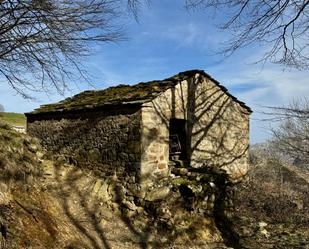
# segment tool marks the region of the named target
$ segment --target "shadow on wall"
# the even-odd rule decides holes
[[[193,77],[182,83],[177,85],[168,92],[164,93],[147,106],[147,111],[153,120],[159,120],[150,124],[146,124],[146,135],[151,129],[162,130],[161,134],[157,131],[156,136],[152,136],[152,140],[144,143],[144,151],[146,155],[149,150],[150,143],[157,143],[157,146],[163,146],[170,143],[169,135],[176,133],[172,130],[171,119],[182,120],[186,122],[185,135],[185,143],[184,147],[186,151],[186,164],[196,167],[206,164],[225,169],[231,176],[233,180],[240,178],[247,172],[248,168],[249,128],[249,112],[238,103],[215,84],[200,75],[197,77]],[[158,129],[161,125],[164,128]],[[180,137],[184,134],[178,134]]]

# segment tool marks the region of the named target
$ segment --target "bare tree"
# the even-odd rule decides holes
[[[0,112],[4,112],[5,110],[4,106],[1,104],[0,105]]]
[[[67,81],[73,82],[79,77],[84,75],[80,62],[81,57],[88,55],[92,47],[92,43],[116,41],[121,38],[121,30],[114,25],[114,20],[119,16],[118,7],[124,1],[118,0],[66,0],[62,1],[56,0],[2,0],[0,3],[0,79],[6,81],[16,91],[25,97],[31,97],[28,92],[39,91],[48,91],[52,88],[57,90],[58,93],[62,93],[67,86]]]
[[[88,55],[93,47],[91,43],[116,41],[121,39],[121,31],[114,22],[120,14],[119,10],[126,3],[130,11],[137,18],[140,5],[151,0],[22,0],[1,0],[0,5],[0,80],[8,82],[13,89],[25,97],[29,97],[29,91],[48,91],[51,87],[62,94],[68,83],[76,82],[78,78],[85,75],[80,63],[82,57]],[[188,9],[201,7],[221,9],[232,17],[221,28],[232,30],[234,35],[224,52],[228,54],[256,42],[267,45],[270,49],[266,52],[262,60],[268,60],[300,69],[309,69],[308,39],[309,21],[309,0],[281,0],[275,1],[253,0],[184,0]]]
[[[274,115],[274,120],[278,120],[281,121],[279,127],[273,130],[273,141],[275,147],[281,152],[289,156],[300,166],[306,167],[309,169],[309,98],[304,98],[293,102],[290,106],[286,107],[274,108],[270,108],[273,110],[272,115]]]
[[[288,67],[306,70],[309,70],[309,45],[308,41],[309,33],[309,0],[279,0],[275,1],[255,0],[186,0],[186,5],[188,9],[204,8],[216,10],[227,17],[227,21],[221,26],[222,29],[232,31],[232,37],[228,42],[224,50],[225,55],[229,55],[240,49],[256,43],[265,46],[265,53],[260,61],[270,61],[276,63],[282,64]]]

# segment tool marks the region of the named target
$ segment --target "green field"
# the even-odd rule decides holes
[[[9,124],[11,125],[22,126],[26,126],[26,118],[24,114],[18,113],[0,112],[0,121],[4,121],[4,122]]]

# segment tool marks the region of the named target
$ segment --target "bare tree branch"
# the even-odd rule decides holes
[[[273,137],[272,142],[277,149],[282,153],[288,155],[293,159],[297,161],[301,166],[309,168],[309,98],[305,98],[296,100],[287,107],[275,107],[271,108],[272,112],[267,113],[273,116],[273,120],[277,121],[280,120],[281,122],[278,128],[272,130]]]
[[[259,62],[271,61],[291,68],[296,68],[302,70],[309,70],[309,45],[308,41],[309,19],[309,0],[279,0],[275,1],[255,0],[186,0],[186,5],[188,9],[197,8],[201,8],[221,10],[226,16],[230,16],[229,20],[221,26],[222,29],[231,31],[233,36],[227,43],[225,49],[221,52],[228,56],[240,49],[255,43],[265,46],[265,53]]]
[[[89,55],[91,49],[92,43],[117,41],[122,39],[122,29],[113,25],[114,21],[119,15],[118,8],[120,4],[123,4],[121,0],[66,0],[62,1],[56,0],[2,0],[0,3],[0,80],[5,81],[16,91],[26,98],[32,97],[28,93],[34,91],[43,91],[48,92],[51,88],[62,94],[67,87],[67,84],[74,82],[80,77],[84,77],[84,73],[79,62],[82,57]]]
[[[78,81],[85,75],[80,62],[83,57],[89,55],[93,47],[93,43],[118,41],[122,39],[122,30],[114,23],[120,15],[120,8],[126,3],[133,16],[137,19],[141,4],[151,1],[148,0],[32,0],[1,0],[0,5],[0,81],[8,83],[12,88],[23,96],[29,99],[31,91],[43,91],[47,92],[51,89],[55,89],[59,93],[63,93],[68,85]],[[232,31],[233,38],[228,41],[226,48],[222,51],[225,55],[229,55],[242,48],[255,43],[261,44],[266,46],[265,54],[260,61],[269,61],[300,69],[309,70],[309,44],[308,40],[309,20],[309,0],[280,0],[276,1],[254,0],[185,0],[187,9],[198,8],[212,8],[231,17],[220,28]]]

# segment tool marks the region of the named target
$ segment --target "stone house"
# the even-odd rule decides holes
[[[174,165],[189,165],[196,167],[206,164],[225,169],[230,175],[231,179],[236,180],[241,177],[247,172],[248,164],[249,130],[249,120],[251,109],[228,92],[226,88],[203,71],[193,70],[180,73],[167,79],[132,85],[120,85],[97,91],[86,91],[54,104],[45,105],[27,114],[27,132],[37,137],[42,141],[42,145],[54,153],[62,155],[72,163],[110,174],[116,174],[120,178],[145,188],[152,185],[153,180],[160,176],[170,174],[170,168]]]

